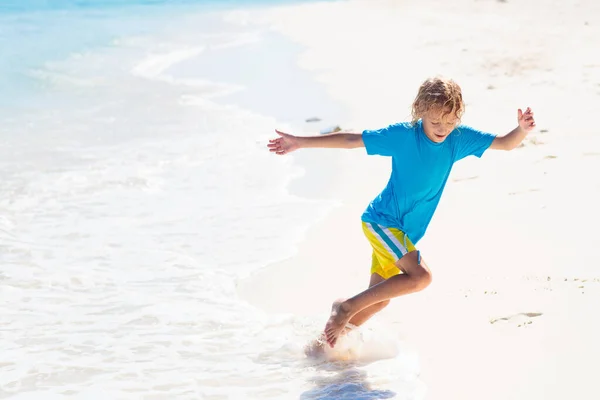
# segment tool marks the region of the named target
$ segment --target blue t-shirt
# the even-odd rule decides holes
[[[479,131],[464,125],[458,125],[442,143],[436,143],[427,138],[420,119],[414,126],[407,122],[394,124],[380,130],[366,130],[361,134],[368,155],[392,156],[392,170],[390,178],[385,188],[368,206],[361,217],[363,221],[399,229],[406,233],[414,245],[422,238],[438,204],[454,163],[470,155],[480,157],[491,144],[496,135]]]

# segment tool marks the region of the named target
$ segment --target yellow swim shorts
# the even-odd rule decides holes
[[[416,248],[405,233],[398,229],[384,227],[373,223],[369,223],[362,221],[363,231],[373,248],[371,274],[376,273],[385,279],[403,272],[394,265],[400,259],[409,252],[416,250]]]

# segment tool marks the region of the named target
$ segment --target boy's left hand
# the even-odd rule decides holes
[[[535,124],[534,115],[532,111],[528,106],[524,114],[521,109],[518,109],[518,123],[520,128],[526,132],[532,131],[535,126],[537,126]]]

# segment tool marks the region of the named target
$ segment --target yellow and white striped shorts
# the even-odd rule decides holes
[[[362,221],[363,231],[373,248],[371,274],[376,273],[385,279],[403,272],[394,264],[400,259],[409,252],[416,250],[416,248],[405,233],[399,229],[384,227],[374,223],[363,222]]]

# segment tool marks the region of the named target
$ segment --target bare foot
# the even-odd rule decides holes
[[[318,338],[313,340],[308,344],[304,348],[304,353],[307,357],[312,358],[319,358],[324,356],[326,351],[324,346],[327,342],[326,336],[324,332],[320,334]],[[340,337],[348,333],[357,327],[349,323],[347,323],[343,328],[339,335]]]
[[[351,311],[349,305],[345,301],[337,300],[333,303],[332,308],[331,315],[329,319],[326,324],[324,332],[328,343],[333,348],[340,334],[352,316],[350,312]]]

